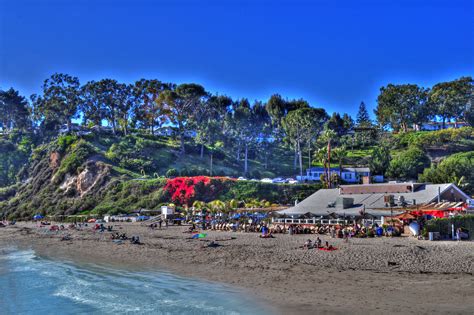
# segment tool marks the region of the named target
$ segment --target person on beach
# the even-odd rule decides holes
[[[308,240],[304,243],[304,248],[307,249],[309,249],[313,247],[312,241],[310,239],[306,239]]]
[[[319,249],[320,247],[321,249],[322,241],[318,236],[315,242],[316,245],[314,246]]]
[[[160,230],[162,228],[162,224],[163,222],[161,218],[159,221],[159,226]]]
[[[329,250],[332,250],[333,248],[334,247],[327,242],[329,241],[326,241],[325,244],[325,248]]]

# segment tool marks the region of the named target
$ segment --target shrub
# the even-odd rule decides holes
[[[193,177],[179,177],[172,179],[168,179],[166,184],[164,190],[168,192],[172,201],[181,205],[190,205],[193,201],[198,200],[207,202],[216,199],[226,190],[228,190],[230,183],[234,181],[230,179],[213,177],[213,178],[205,176],[197,176]]]
[[[61,135],[63,136],[59,136],[57,140],[58,149],[62,152],[66,151],[72,144],[76,142],[77,138],[76,136],[72,135]]]
[[[468,193],[474,193],[474,151],[454,154],[441,161],[438,165],[432,165],[430,168],[426,168],[423,173],[419,177],[419,181],[435,183],[448,183],[452,182],[458,185]]]
[[[178,172],[175,168],[171,168],[167,170],[165,176],[168,178],[172,178],[178,176]]]
[[[391,160],[390,165],[387,171],[387,175],[393,178],[412,179],[416,179],[423,170],[426,167],[430,164],[430,160],[420,148],[412,147],[407,150],[402,152]]]
[[[65,174],[69,173],[74,174],[81,165],[81,164],[85,162],[88,157],[94,153],[95,153],[95,149],[88,143],[83,140],[81,140],[71,147],[72,151],[68,154],[65,157],[61,162],[61,164],[56,174],[55,175],[56,183],[59,183],[63,178]]]
[[[469,232],[470,239],[474,239],[474,215],[467,215],[463,216],[456,216],[451,218],[447,218],[433,219],[426,222],[424,229],[424,233],[433,232],[439,232],[443,236],[448,236],[452,234],[452,226],[454,223],[454,229],[461,228],[467,229]]]

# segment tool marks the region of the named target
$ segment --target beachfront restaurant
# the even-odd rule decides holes
[[[342,185],[338,188],[319,190],[304,200],[292,207],[278,211],[278,217],[273,218],[273,223],[288,224],[348,224],[358,221],[381,224],[388,218],[403,214],[408,208],[414,210],[425,211],[436,204],[446,204],[447,208],[443,210],[446,215],[454,212],[446,212],[453,207],[457,209],[463,209],[470,197],[452,183],[440,184],[406,183],[387,183],[384,184]],[[436,217],[441,216],[438,211]],[[434,214],[427,211],[426,214]]]

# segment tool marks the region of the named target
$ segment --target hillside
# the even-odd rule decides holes
[[[206,147],[202,158],[199,146],[190,139],[186,142],[186,155],[180,155],[178,141],[170,137],[135,134],[124,136],[117,136],[107,133],[93,133],[84,136],[62,135],[48,143],[35,146],[25,137],[0,140],[2,160],[2,183],[0,187],[0,214],[14,217],[29,217],[36,212],[53,214],[106,213],[128,212],[142,208],[152,209],[171,202],[191,205],[196,200],[208,202],[218,199],[228,201],[234,199],[240,202],[252,202],[264,200],[268,204],[292,204],[296,199],[301,200],[318,189],[320,184],[269,184],[256,181],[239,181],[227,178],[243,176],[243,161],[237,161],[235,156],[224,148],[213,151],[213,178],[204,179],[210,175],[210,150]],[[384,145],[349,148],[347,154],[343,159],[343,165],[369,166],[373,169],[385,165],[381,170],[389,180],[417,180],[432,182],[454,182],[469,193],[474,193],[474,129],[470,127],[429,132],[416,132],[395,134],[385,133],[378,141]],[[293,167],[293,152],[281,145],[273,149],[266,168],[256,152],[252,152],[249,161],[249,175],[256,178],[283,176],[294,176],[296,172]],[[198,185],[204,185],[204,189],[182,199],[175,200],[169,188],[171,179],[180,176],[197,176]]]
[[[40,145],[32,151],[28,167],[21,169],[19,176],[22,180],[13,185],[0,189],[0,209],[3,216],[28,218],[35,213],[58,214],[99,213],[97,214],[128,212],[142,208],[153,209],[174,201],[172,194],[165,187],[170,180],[162,175],[167,174],[186,176],[206,175],[207,156],[201,159],[198,153],[193,153],[190,146],[188,156],[180,157],[172,140],[162,137],[136,136],[118,137],[103,134],[80,137],[70,135],[62,136],[47,144]],[[284,204],[293,203],[295,199],[303,199],[318,189],[318,185],[299,184],[294,185],[262,183],[258,181],[239,181],[222,177],[210,178],[203,191],[198,191],[184,202],[190,205],[196,200],[208,202],[218,199],[252,202],[265,200],[267,204]],[[214,175],[237,175],[239,166],[222,152],[214,156]],[[262,169],[263,176],[274,176],[273,172],[263,170],[257,162],[250,162],[257,169]]]

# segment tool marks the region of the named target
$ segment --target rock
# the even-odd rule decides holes
[[[50,154],[49,165],[50,167],[53,171],[57,169],[60,165],[60,161],[61,157],[59,152],[55,151]]]
[[[63,182],[59,188],[67,193],[74,190],[79,194],[79,197],[81,197],[91,190],[102,178],[108,174],[110,170],[109,166],[103,163],[94,161],[87,161],[83,169],[77,176],[75,175],[66,174],[65,178]]]

